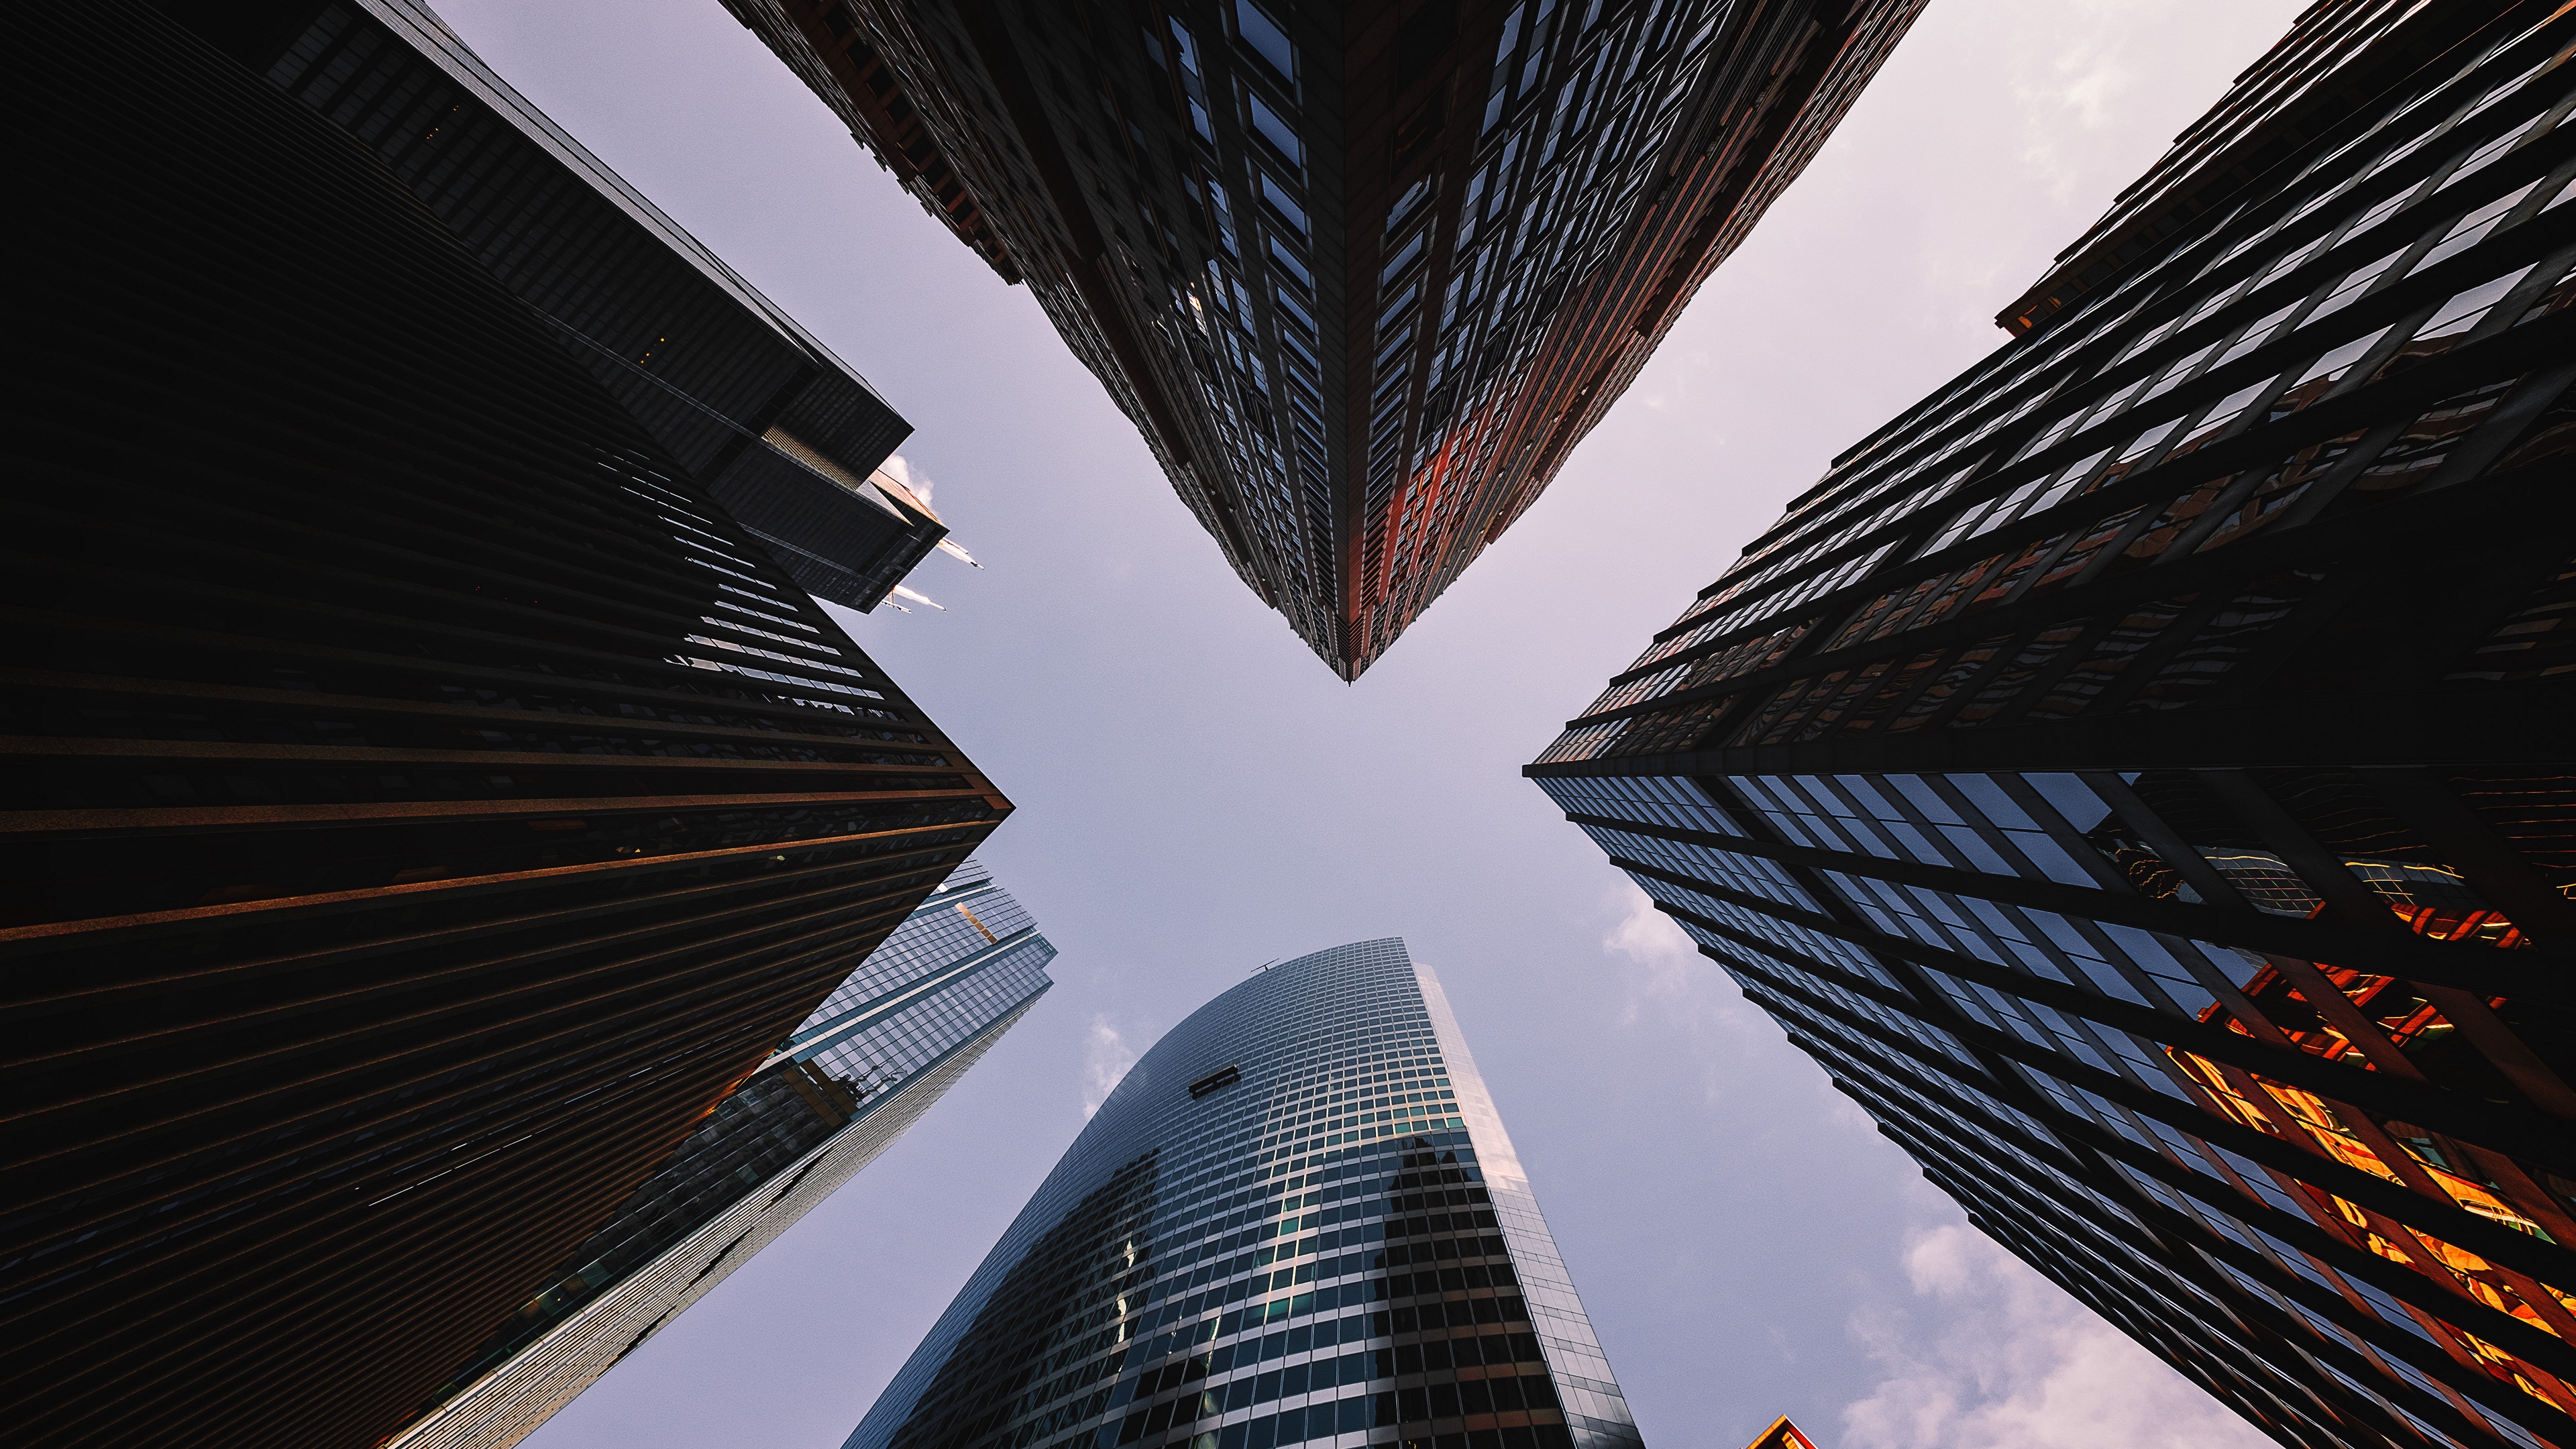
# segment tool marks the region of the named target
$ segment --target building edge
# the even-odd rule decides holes
[[[1483,1169],[1496,1214],[1550,1373],[1558,1379],[1626,1403],[1529,1181],[1435,970],[1416,960],[1412,966],[1460,1104],[1477,1165]],[[1632,1445],[1643,1443],[1632,1419],[1614,1420],[1580,1415],[1593,1433]],[[1570,1424],[1579,1416],[1570,1406],[1564,1410]]]
[[[385,1442],[382,1449],[513,1449],[675,1317],[693,1305],[858,1174],[926,1114],[1051,988],[1043,987],[1005,1015],[890,1093],[869,1100],[841,1131],[746,1194],[740,1201],[461,1392]]]

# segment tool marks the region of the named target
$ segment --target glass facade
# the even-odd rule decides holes
[[[308,1449],[380,1444],[404,1424],[1009,812],[1009,802],[599,379],[353,135],[157,10],[12,12],[25,92],[31,263],[75,306],[33,308],[24,345],[43,360],[6,398],[16,489],[0,598],[15,628],[1,704],[11,806],[0,814],[0,1014],[13,1030],[0,1139],[0,1421],[12,1446],[143,1444]]]
[[[2554,965],[2576,938],[2576,765],[2569,764],[2571,408],[2568,20],[2544,5],[2457,8],[2321,5],[2005,319],[2017,339],[1849,451],[1528,768],[1537,783],[1991,1234],[2286,1445],[2570,1445],[2576,1404],[2576,1177],[2565,1005]]]
[[[391,1442],[391,1449],[504,1449],[520,1439],[861,1170],[935,1103],[1050,987],[1044,968],[1056,952],[1016,901],[971,860],[934,891],[674,1153],[437,1396],[437,1406]]]
[[[537,315],[568,350],[809,592],[862,611],[872,610],[946,534],[945,524],[906,488],[877,470],[911,429],[866,380],[509,85],[419,0],[252,0],[188,15],[183,22],[371,150],[489,272]]]
[[[1132,1068],[847,1442],[854,1449],[1272,1449],[1289,1444],[1417,1446],[1421,1449],[1609,1449],[1638,1442],[1633,1424],[1436,978],[1391,938],[1338,947],[1267,968],[1183,1020]]]
[[[1009,280],[1023,282],[1132,421],[1236,572],[1345,678],[1356,678],[1535,498],[1642,365],[1686,300],[1806,164],[1920,10],[1920,0],[1754,5],[1702,0],[1443,0],[1397,8],[1313,0],[1171,0],[1136,6],[726,0],[922,201]]]

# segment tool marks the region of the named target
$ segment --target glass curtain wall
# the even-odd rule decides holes
[[[1258,1449],[1297,1444],[1417,1444],[1429,1449],[1605,1449],[1637,1442],[1627,1410],[1435,977],[1393,939],[1354,943],[1267,968],[1186,1018],[1133,1067],[848,1442],[855,1449],[1117,1449],[1122,1446]]]
[[[2568,752],[2576,542],[2563,496],[2576,427],[2570,408],[2569,23],[2539,4],[2475,13],[2321,5],[2182,146],[2186,157],[2118,211],[2159,236],[2113,268],[2080,256],[2014,322],[2027,333],[1853,448],[1528,768],[1538,784],[1967,1209],[1973,1221],[2286,1444],[2411,1445],[2576,1443],[2575,1156],[2563,959],[2576,937],[2576,769]]]

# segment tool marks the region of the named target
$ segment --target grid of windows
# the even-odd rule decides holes
[[[861,377],[490,70],[430,9],[414,0],[333,0],[286,34],[255,24],[202,27],[252,69],[369,147],[501,284],[537,313],[584,367],[813,594],[870,611],[946,534],[937,518],[865,481],[910,428]]]
[[[2570,168],[2552,138],[2567,109],[2545,34],[2494,36],[2482,55],[2417,80],[2421,94],[2272,184],[2035,337],[2010,345],[1855,450],[1622,673],[1541,760],[1612,758],[1686,748],[1728,713],[1727,744],[1750,745],[2177,708],[2214,690],[2239,659],[2324,588],[2310,571],[2263,568],[2285,532],[2333,525],[2478,479],[2534,475],[2576,447],[2565,404],[2564,325],[2576,282],[2563,219]],[[2556,670],[2554,654],[2504,678]]]
[[[1152,446],[1177,490],[1238,572],[1336,671],[1355,678],[1537,497],[1575,444],[1623,391],[1685,301],[1804,166],[1921,8],[1920,0],[1872,0],[1855,6],[1743,6],[1712,0],[1476,0],[1373,12],[1309,0],[1166,0],[1140,7],[1026,6],[969,22],[962,6],[726,0],[960,236],[1035,296]]]
[[[971,859],[962,864],[792,1035],[799,1044],[838,1029],[844,1017],[863,1004],[879,999],[891,987],[1008,942],[1018,942],[1035,929],[1031,916],[992,880],[979,861]]]
[[[2549,962],[2576,936],[2576,786],[2564,759],[2565,477],[2575,254],[2565,222],[2568,22],[2525,4],[2442,46],[2358,2],[2316,7],[2187,148],[2270,159],[2236,174],[2159,174],[2155,186],[2215,203],[1847,455],[1528,769],[1548,795],[1991,1233],[2283,1442],[2419,1446],[2567,1444],[2576,1403],[2576,1201],[2563,998]],[[2300,127],[2244,115],[2248,96],[2308,96]],[[2404,84],[2360,85],[2393,64]]]
[[[2008,1242],[2011,1215],[2047,1214],[2035,1236],[2102,1230],[2083,1214],[2109,1212],[2137,1232],[2105,1269],[2187,1304],[2215,1233],[2269,1267],[2323,1293],[2275,1280],[2263,1297],[2304,1331],[2301,1350],[2357,1349],[2433,1403],[2393,1403],[2463,1441],[2551,1430],[2569,1303],[2562,1261],[2576,1191],[2531,1112],[2565,1106],[2567,1087],[2541,1063],[2554,1013],[2495,989],[2521,977],[2508,965],[2481,989],[2461,989],[2457,954],[2391,962],[2372,949],[2430,940],[2504,954],[2528,949],[2519,927],[2480,894],[2480,874],[2433,865],[2435,848],[2354,771],[2171,771],[2070,775],[1545,778],[1541,783],[1677,922]],[[2483,821],[2502,828],[2570,798],[2563,776],[2450,780]],[[2327,898],[2355,894],[2399,930],[2342,931]],[[2054,1184],[2054,1202],[1998,1202],[1995,1168]],[[2250,1402],[2338,1424],[2258,1374]],[[1698,828],[1658,824],[1673,793],[1693,795]],[[2038,859],[2087,869],[2083,883],[2053,879]],[[2218,1318],[2240,1342],[2270,1325]],[[2111,1291],[2094,1280],[2068,1284],[2098,1306]],[[2172,1354],[2183,1341],[2159,1328],[2140,1335]],[[2500,838],[2551,853],[2526,827]],[[2282,924],[2250,939],[2244,915]],[[2155,1262],[2176,1244],[2195,1256]]]
[[[940,1057],[965,1033],[1045,987],[1044,967],[1055,951],[1041,936],[917,1003],[876,1020],[861,1034],[837,1040],[808,1059],[833,1078],[879,1087],[896,1084]]]
[[[733,1091],[430,1400],[418,1421],[395,1440],[395,1449],[481,1449],[516,1442],[712,1284],[718,1268],[729,1273],[862,1168],[935,1103],[962,1073],[956,1063],[977,1058],[1052,985],[1043,970],[1056,951],[979,861],[969,859],[882,942],[770,1060]],[[1006,948],[957,924],[962,916],[1012,925]],[[685,1294],[678,1300],[647,1286],[676,1276]],[[728,1241],[710,1257],[707,1229],[722,1223]],[[834,1180],[817,1190],[794,1192],[820,1169]],[[657,1304],[641,1323],[621,1298]]]
[[[1024,909],[979,861],[969,858],[872,952],[789,1037],[770,1065],[803,1062],[862,1102],[903,1082],[991,1023],[1020,1008],[1050,985],[1045,969],[1058,953]]]
[[[1402,1440],[1456,1449],[1633,1445],[1636,1433],[1435,978],[1411,962],[1399,940],[1348,945],[1266,969],[1182,1022],[1135,1065],[849,1442],[944,1449],[1116,1449],[1122,1445],[1257,1449],[1311,1441],[1353,1446]]]
[[[28,90],[30,191],[52,203],[27,243],[81,310],[35,316],[30,344],[50,361],[9,397],[22,515],[0,575],[21,628],[1,711],[23,803],[6,818],[6,1011],[44,1024],[44,1053],[12,1060],[1,1257],[13,1264],[0,1415],[16,1445],[179,1442],[285,1449],[383,1442],[670,1157],[673,1148],[1007,813],[1007,803],[670,451],[352,134],[200,37],[301,29],[319,6],[12,14]],[[95,82],[103,54],[138,80],[111,96]]]

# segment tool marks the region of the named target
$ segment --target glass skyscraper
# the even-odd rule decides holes
[[[2576,1444],[2576,1132],[2564,975],[2576,934],[2576,696],[2576,535],[2566,494],[2576,442],[2576,234],[2569,225],[2570,17],[2553,3],[2447,7],[2345,0],[2319,5],[2002,318],[2015,340],[1848,451],[1528,769],[1538,784],[1993,1236],[2286,1445],[2403,1446]]]
[[[929,210],[1008,281],[1021,282],[1134,425],[1231,569],[1341,676],[1354,679],[1527,508],[1631,381],[1693,293],[1810,160],[1921,10],[1923,0],[1426,0],[1405,5],[1316,0],[1160,0],[1140,6],[964,0],[725,0]]]
[[[912,430],[868,381],[493,71],[423,0],[239,0],[174,12],[180,22],[367,147],[635,418],[809,593],[862,611],[873,610],[948,533],[929,505],[879,467]]]
[[[853,1177],[923,1115],[1050,987],[1045,968],[1057,953],[1023,909],[976,861],[967,862],[909,916],[569,1259],[554,1281],[530,1299],[441,1392],[436,1408],[391,1441],[388,1449],[507,1449]]]
[[[0,701],[11,805],[0,813],[0,1079],[0,1433],[15,1447],[163,1444],[313,1449],[379,1444],[406,1421],[1009,813],[1008,801],[591,370],[351,133],[149,5],[7,13],[21,91],[30,266],[47,280],[20,339],[33,365],[5,397],[14,490],[0,583],[12,639]],[[210,22],[253,8],[194,6]]]
[[[1255,1449],[1406,1444],[1424,1449],[1613,1449],[1638,1442],[1632,1422],[1437,980],[1393,938],[1336,947],[1262,970],[1176,1025],[1131,1069],[847,1442],[851,1449]]]

